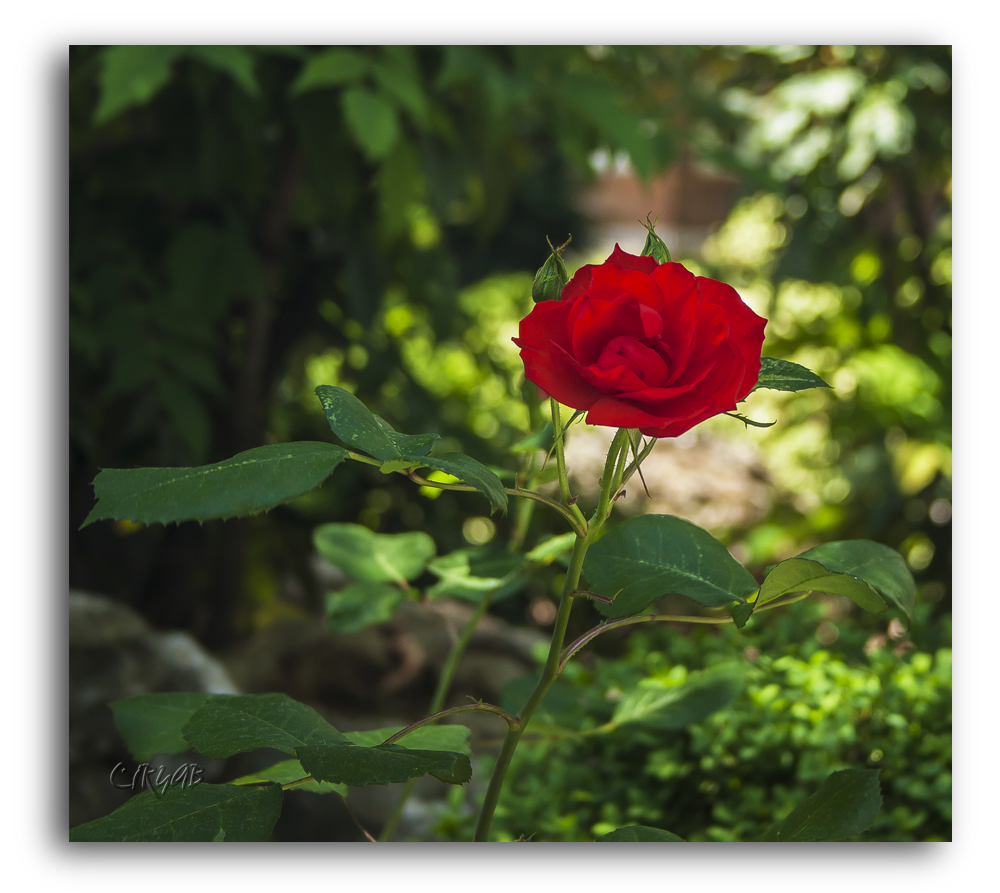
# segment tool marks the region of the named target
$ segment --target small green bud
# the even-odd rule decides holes
[[[671,262],[671,256],[667,247],[660,237],[655,234],[655,221],[650,222],[648,215],[645,222],[639,221],[647,230],[648,233],[645,244],[640,256],[651,256],[660,264]]]
[[[569,280],[569,276],[561,256],[561,252],[569,243],[571,239],[568,239],[566,243],[556,248],[549,242],[551,253],[549,257],[537,272],[532,287],[532,298],[536,303],[544,301],[559,299],[563,288]]]

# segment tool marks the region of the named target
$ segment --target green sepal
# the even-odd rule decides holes
[[[640,256],[650,256],[654,258],[658,264],[662,264],[671,262],[671,256],[669,250],[663,241],[655,232],[655,221],[650,221],[648,215],[646,221],[640,221],[647,231],[647,237],[642,251]]]
[[[776,422],[765,423],[756,421],[737,413],[729,412],[724,412],[723,414],[734,418],[744,423],[747,427],[752,426],[760,428],[767,428],[773,426]]]
[[[559,300],[563,289],[570,279],[564,262],[561,257],[562,250],[569,244],[569,239],[567,242],[557,248],[553,247],[550,241],[551,254],[537,271],[532,287],[532,298],[536,303],[553,300]]]

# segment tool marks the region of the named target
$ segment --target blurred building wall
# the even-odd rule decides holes
[[[616,242],[627,252],[637,254],[642,250],[646,232],[637,222],[649,216],[652,221],[658,218],[657,231],[673,253],[680,254],[697,254],[712,229],[726,218],[733,204],[738,186],[737,177],[691,159],[685,154],[664,173],[643,184],[627,162],[597,158],[597,166],[604,169],[596,183],[583,190],[577,200],[577,208],[594,222],[592,238],[585,250],[598,254],[609,254]]]

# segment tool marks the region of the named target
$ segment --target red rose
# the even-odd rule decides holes
[[[751,311],[731,286],[706,277],[696,277],[679,263],[658,264],[652,257],[637,257],[624,252],[617,246],[604,264],[583,266],[563,288],[560,299],[538,303],[520,323],[519,338],[513,339],[520,348],[527,378],[567,406],[588,411],[587,424],[639,429],[644,435],[656,437],[678,436],[709,417],[735,408],[757,382],[766,321]]]

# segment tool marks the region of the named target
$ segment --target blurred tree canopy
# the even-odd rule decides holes
[[[266,442],[330,437],[312,389],[321,382],[346,387],[403,432],[429,432],[495,466],[515,468],[505,450],[530,429],[512,328],[529,307],[531,275],[549,252],[544,239],[585,241],[587,224],[574,209],[574,192],[593,175],[593,152],[625,153],[643,179],[663,171],[682,150],[740,176],[741,201],[691,266],[731,282],[769,321],[766,352],[808,364],[834,385],[833,391],[751,399],[748,413],[780,421],[759,438],[798,497],[740,541],[752,563],[766,564],[786,539],[872,537],[903,550],[936,611],[948,609],[950,511],[951,53],[949,47],[121,47],[74,47],[70,56],[70,583],[132,601],[158,624],[191,628],[210,645],[221,646],[281,611],[319,603],[308,582],[309,530],[323,520],[359,521],[380,530],[428,529],[443,550],[461,545],[458,518],[484,511],[473,495],[446,493],[433,501],[365,469],[340,473],[318,492],[262,517],[206,526],[138,529],[123,523],[76,530],[92,504],[91,481],[100,467],[202,464]]]

